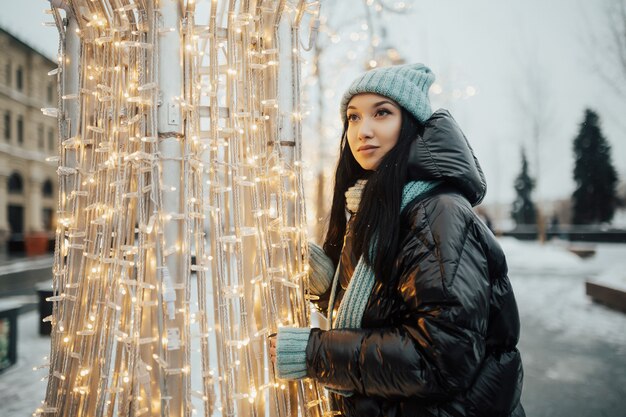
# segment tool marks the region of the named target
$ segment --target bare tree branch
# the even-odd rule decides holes
[[[626,0],[605,0],[604,24],[601,30],[595,29],[586,17],[588,31],[586,49],[591,57],[591,66],[596,75],[614,92],[623,100],[626,95]]]

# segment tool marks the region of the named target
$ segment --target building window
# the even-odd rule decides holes
[[[22,194],[23,190],[23,182],[22,177],[19,173],[15,172],[9,177],[8,182],[8,193],[11,194]]]
[[[11,141],[11,115],[10,111],[5,111],[4,118],[4,136],[6,141],[9,142]]]
[[[5,77],[6,85],[10,87],[11,87],[12,81],[12,66],[10,62],[7,62],[5,68]]]
[[[48,103],[52,103],[54,94],[53,93],[53,87],[52,83],[49,83],[47,87],[47,101]]]
[[[23,69],[21,66],[17,68],[16,73],[16,88],[20,91],[22,91],[24,86],[23,83]]]
[[[42,189],[42,193],[44,197],[52,197],[53,193],[53,184],[51,180],[49,179],[47,179],[43,184]]]
[[[43,208],[43,225],[45,229],[45,230],[52,231],[54,228],[54,221],[53,223],[54,217],[54,210],[50,208]]]
[[[38,146],[40,150],[44,150],[45,143],[44,142],[44,128],[43,124],[39,124],[38,127]]]
[[[19,115],[17,119],[17,140],[19,145],[23,144],[24,140],[24,123],[23,116]]]
[[[49,151],[54,151],[56,148],[55,138],[54,129],[49,129],[48,132],[48,147]]]

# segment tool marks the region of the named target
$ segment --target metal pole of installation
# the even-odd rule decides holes
[[[170,213],[178,214],[184,212],[183,198],[184,194],[183,163],[183,122],[180,99],[183,93],[183,76],[181,42],[182,37],[181,22],[181,8],[179,0],[160,0],[159,4],[158,81],[160,88],[158,104],[158,131],[161,166],[162,212],[167,215],[161,220],[163,225],[163,251],[161,259],[157,260],[164,306],[166,310],[161,329],[162,334],[165,338],[162,345],[166,363],[171,372],[166,372],[161,412],[162,416],[175,417],[190,415],[190,405],[187,400],[188,396],[186,380],[189,376],[184,349],[186,349],[182,342],[186,333],[184,310],[184,291],[177,291],[186,281],[185,247],[183,224],[177,217],[169,217]]]
[[[296,94],[297,85],[296,80],[297,76],[296,71],[300,62],[294,64],[294,54],[292,49],[293,23],[294,17],[288,14],[286,16],[282,16],[277,28],[277,44],[279,51],[279,62],[284,64],[279,66],[278,95],[279,109],[290,109],[290,112],[282,112],[278,115],[279,123],[280,153],[286,166],[293,166],[297,154],[296,150],[299,131],[299,112]],[[294,203],[283,198],[282,203],[283,207],[282,211],[284,218],[282,223],[286,226],[292,226],[297,224],[297,210]],[[289,406],[288,415],[294,417],[298,416],[298,383],[290,382],[288,386]],[[299,308],[299,297],[291,297],[293,303],[290,307],[295,322],[299,325],[306,325],[302,320]],[[287,253],[288,271],[292,273],[298,268],[294,263],[297,254],[290,251],[301,242],[296,240],[294,247],[287,247]],[[288,189],[293,189],[294,184],[289,180],[281,178],[281,187]]]
[[[81,38],[77,33],[79,26],[76,16],[72,12],[67,12],[68,25],[65,34],[65,54],[63,92],[67,97],[75,94],[78,98],[81,91],[81,73],[83,46]],[[66,106],[61,132],[60,142],[80,135],[85,120],[82,108],[82,100],[62,100]],[[98,405],[95,398],[90,398],[88,403],[81,408],[69,392],[64,398],[63,412],[57,415],[62,416],[81,416],[94,411]],[[84,260],[80,251],[70,251],[66,267],[69,272],[65,282],[66,287],[80,282],[82,278],[81,269]],[[77,214],[83,212],[86,203],[81,199],[74,199],[71,206],[66,206],[64,211],[73,213],[74,218],[74,227],[78,230],[86,230],[88,225],[85,217]],[[84,165],[84,160],[91,157],[89,152],[80,153],[80,149],[64,149],[61,154],[66,155],[62,165],[74,168]],[[67,195],[80,187],[81,178],[77,172],[75,175],[63,177],[65,182],[63,192]],[[71,327],[73,313],[79,306],[79,300],[72,303],[64,305],[64,310],[60,316],[70,329]],[[73,237],[71,241],[75,244],[84,244],[84,238]],[[74,379],[70,374],[66,374],[67,382]],[[70,385],[64,381],[66,390]],[[60,346],[55,343],[51,346]],[[98,389],[94,385],[93,390]],[[55,395],[54,391],[50,394]],[[78,369],[72,371],[78,372]]]
[[[61,69],[60,80],[63,86],[62,93],[66,95],[78,95],[80,91],[80,76],[81,40],[77,33],[78,26],[76,17],[66,8],[67,23],[64,35],[64,62],[58,62]],[[59,142],[77,135],[79,131],[80,117],[80,100],[60,100],[60,138]],[[60,416],[69,414],[71,394],[66,393],[67,382],[63,381],[59,382],[58,378],[49,378],[49,382],[45,402],[49,405],[56,404]],[[76,150],[68,149],[59,154],[65,158],[60,160],[60,164],[69,168],[77,167],[77,159]],[[65,194],[75,189],[77,179],[75,175],[68,175],[60,178],[60,192]],[[68,271],[78,274],[81,258],[76,251],[70,251],[66,266]],[[54,302],[54,309],[63,308],[60,312],[54,311],[53,315],[64,322],[69,322],[72,307],[66,304],[62,306]],[[51,346],[59,346],[64,335],[54,329],[52,333]],[[69,202],[65,199],[59,208],[65,217],[68,212],[76,213],[76,207],[68,207]],[[53,290],[56,295],[62,291],[59,275],[55,274],[53,281]],[[55,356],[66,352],[52,349],[50,360],[51,366],[62,361],[57,361]],[[75,223],[77,227],[83,227],[84,218],[79,217]],[[67,275],[66,282],[76,282],[78,277]],[[57,245],[63,245],[64,237],[59,235]],[[62,257],[62,250],[55,250],[55,256]],[[55,259],[55,265],[62,265],[59,259]],[[72,204],[79,204],[76,198]],[[81,244],[78,238],[73,241]]]
[[[69,13],[67,15],[68,24],[65,33],[65,52],[64,57],[65,61],[62,75],[64,88],[63,93],[67,96],[75,95],[78,96],[80,92],[80,76],[81,40],[77,33],[78,26],[76,18],[73,14]],[[80,121],[80,102],[77,98],[76,100],[61,100],[63,108],[63,113],[61,123],[61,129],[62,139],[74,137],[78,134]],[[69,167],[75,167],[77,164],[75,150],[67,150],[65,155],[66,157],[65,165]],[[66,189],[70,190],[74,189],[74,182],[66,184]],[[70,178],[75,182],[75,177],[66,176],[68,183]]]

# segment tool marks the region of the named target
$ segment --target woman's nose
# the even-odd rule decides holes
[[[361,140],[365,140],[370,138],[373,137],[373,130],[371,124],[371,123],[366,120],[363,120],[359,128],[359,132],[358,137]]]

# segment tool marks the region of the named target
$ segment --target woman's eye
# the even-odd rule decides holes
[[[391,114],[391,112],[385,109],[381,109],[376,112],[377,117],[378,116],[384,116],[390,114]]]
[[[358,120],[358,116],[354,114],[349,114],[351,115],[348,115],[347,120],[353,122],[351,121],[355,121]]]

